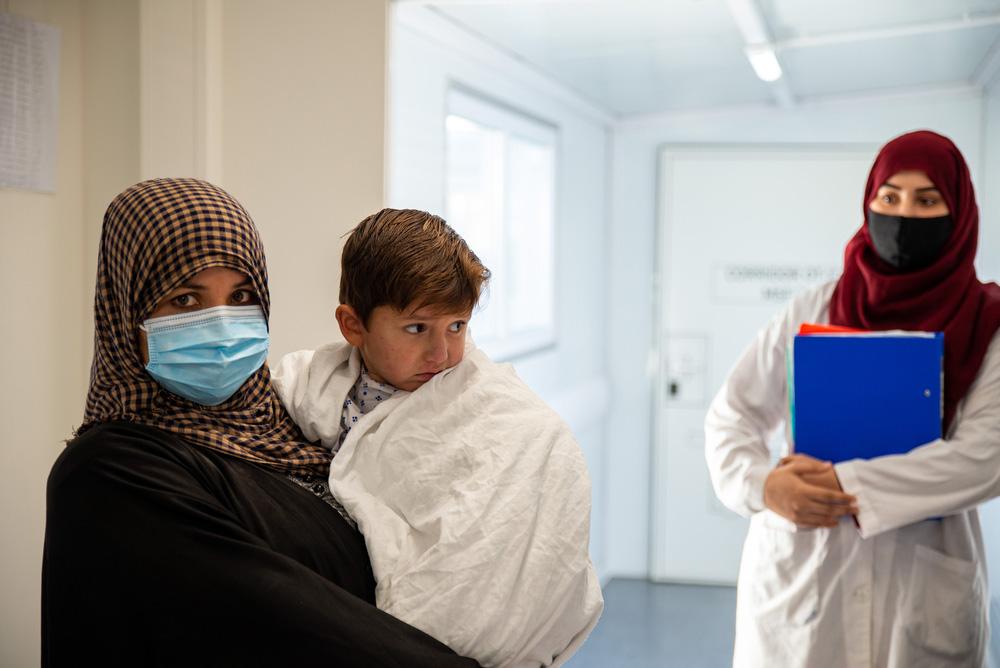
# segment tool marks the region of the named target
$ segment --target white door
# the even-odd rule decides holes
[[[705,463],[703,421],[708,406],[736,359],[755,334],[796,291],[839,276],[845,244],[862,223],[863,188],[876,146],[782,145],[694,146],[665,146],[659,155],[658,254],[658,369],[656,390],[651,576],[657,580],[725,584],[735,584],[747,522],[716,500]],[[773,439],[784,438],[779,430]]]

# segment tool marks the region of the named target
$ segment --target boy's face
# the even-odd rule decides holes
[[[433,307],[400,311],[390,306],[379,306],[372,311],[367,328],[350,305],[341,304],[336,311],[337,319],[345,339],[360,350],[369,374],[376,380],[406,391],[414,391],[438,373],[459,363],[464,355],[466,328],[471,312],[445,312]]]

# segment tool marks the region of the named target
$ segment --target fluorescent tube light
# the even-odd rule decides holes
[[[773,48],[769,46],[751,46],[746,48],[746,54],[757,76],[765,82],[772,82],[778,80],[782,75],[782,70]]]

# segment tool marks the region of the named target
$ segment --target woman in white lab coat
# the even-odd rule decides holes
[[[846,247],[843,275],[836,281],[802,293],[761,330],[734,367],[711,406],[706,421],[706,455],[715,491],[728,508],[751,518],[739,575],[734,666],[845,668],[984,665],[989,633],[985,560],[977,506],[1000,492],[1000,286],[980,283],[973,267],[978,235],[978,212],[966,162],[950,139],[923,130],[898,137],[881,149],[870,173],[863,202],[865,222]],[[767,438],[784,422],[789,444],[786,349],[803,322],[827,323],[873,330],[902,329],[945,332],[944,437],[905,454],[831,464],[800,455],[786,456],[772,467]]]

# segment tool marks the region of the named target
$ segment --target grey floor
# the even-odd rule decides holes
[[[643,580],[613,579],[604,587],[605,609],[601,619],[584,646],[566,664],[567,668],[669,668],[675,666],[687,668],[728,668],[731,664],[735,617],[735,588],[703,586],[656,584]],[[991,599],[991,641],[988,653],[988,667],[1000,668],[1000,601],[1000,596]]]
[[[566,663],[567,668],[668,668],[674,666],[688,668],[724,668],[731,667],[735,617],[735,588],[727,587],[657,584],[642,580],[613,579],[604,587],[605,609],[601,619],[584,646]]]

